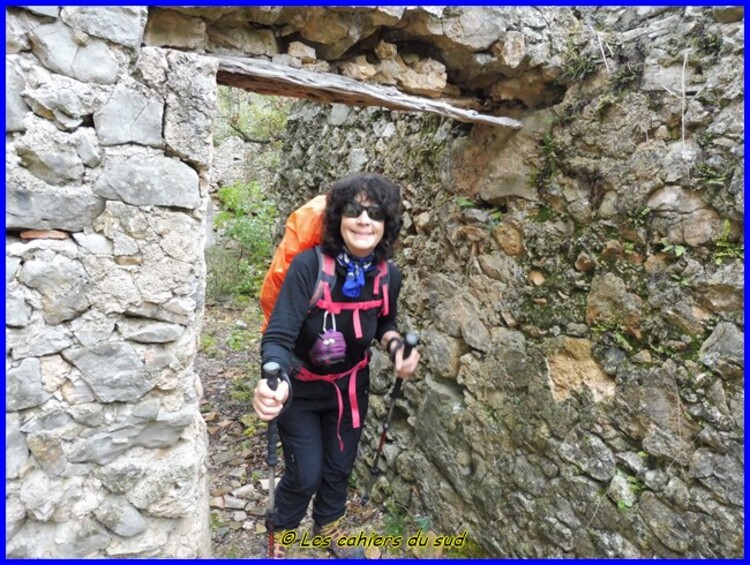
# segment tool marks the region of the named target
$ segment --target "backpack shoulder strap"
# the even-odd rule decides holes
[[[316,246],[315,249],[318,260],[318,272],[313,293],[310,299],[309,305],[309,309],[312,310],[320,299],[325,298],[329,303],[331,300],[331,290],[335,282],[336,275],[335,272],[335,260],[331,257],[323,252],[321,246]]]
[[[376,296],[382,291],[382,295],[383,305],[378,316],[384,316],[389,314],[389,284],[390,276],[389,261],[382,261],[377,265],[378,272],[375,278],[373,291]]]

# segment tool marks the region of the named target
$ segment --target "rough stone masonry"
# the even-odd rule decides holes
[[[335,73],[523,121],[519,134],[371,108],[303,106],[290,123],[289,160],[276,185],[291,203],[348,170],[369,166],[390,174],[406,187],[405,321],[422,329],[426,362],[420,378],[409,387],[385,455],[389,473],[376,489],[447,530],[460,527],[494,556],[737,557],[743,548],[743,342],[742,55],[743,11],[739,8],[607,8],[585,11],[562,8],[240,8],[46,7],[6,9],[6,555],[16,557],[206,557],[210,555],[205,429],[198,407],[202,387],[193,367],[203,308],[205,269],[203,254],[211,168],[217,63],[210,55],[258,57],[291,67]],[[384,407],[374,397],[372,417]]]

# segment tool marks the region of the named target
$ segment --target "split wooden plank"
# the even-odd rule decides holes
[[[462,122],[477,123],[517,130],[523,126],[519,121],[506,117],[483,114],[474,110],[458,108],[446,102],[405,94],[394,87],[362,82],[341,75],[297,69],[259,59],[212,55],[218,62],[217,83],[263,94],[309,99],[323,103],[337,103],[361,106],[379,106],[394,110],[436,113]]]

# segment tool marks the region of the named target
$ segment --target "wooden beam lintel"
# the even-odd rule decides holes
[[[511,118],[482,114],[473,110],[458,108],[442,100],[435,100],[406,94],[393,87],[362,82],[343,76],[330,73],[315,72],[276,64],[260,59],[214,56],[219,65],[217,76],[217,81],[222,84],[264,94],[301,98],[326,103],[337,103],[361,106],[381,106],[392,110],[435,113],[463,122],[477,123],[516,130],[522,127],[521,123]]]

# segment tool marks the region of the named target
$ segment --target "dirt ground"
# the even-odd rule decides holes
[[[267,556],[268,536],[264,522],[268,499],[269,468],[265,462],[267,453],[266,425],[255,416],[251,406],[252,389],[259,375],[261,312],[252,299],[244,303],[230,302],[206,307],[199,354],[196,361],[196,369],[201,377],[204,389],[201,410],[209,432],[209,460],[212,552],[213,558],[260,558]],[[367,536],[397,534],[387,512],[373,504],[363,505],[357,491],[352,486],[347,506],[345,530],[358,534],[363,531]],[[401,547],[385,549],[372,546],[366,550],[368,558],[429,556],[423,551],[418,556],[402,542]],[[303,547],[299,541],[290,548],[288,556],[302,558],[330,558],[328,550]],[[309,513],[299,529],[300,540],[312,528],[312,522]],[[277,480],[283,472],[283,460],[281,456],[275,472]]]

